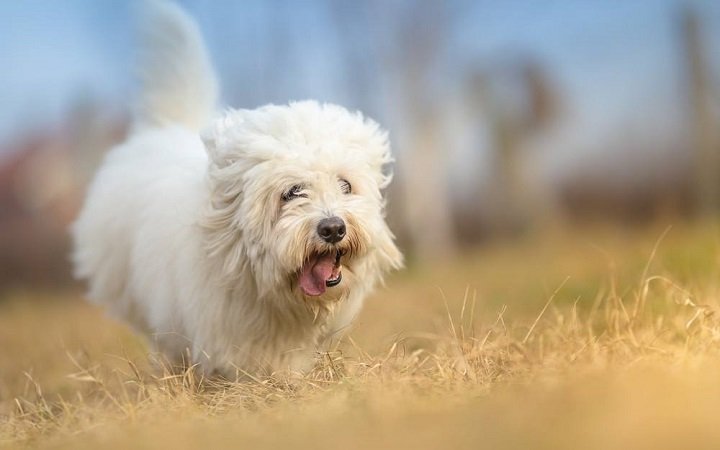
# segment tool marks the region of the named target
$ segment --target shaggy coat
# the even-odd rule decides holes
[[[401,267],[402,259],[385,222],[382,192],[391,179],[384,171],[391,159],[387,136],[375,122],[337,106],[308,101],[216,114],[216,83],[197,28],[183,12],[171,4],[156,2],[147,13],[143,31],[146,44],[142,67],[143,92],[137,108],[135,126],[127,141],[110,151],[90,187],[83,210],[73,227],[75,274],[89,283],[88,297],[150,337],[152,342],[173,361],[197,364],[207,373],[220,372],[228,376],[246,373],[302,372],[312,367],[315,353],[352,322],[369,292],[389,269]],[[320,220],[340,217],[347,228],[343,239],[331,244],[317,234]]]

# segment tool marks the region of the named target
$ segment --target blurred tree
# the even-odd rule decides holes
[[[489,132],[492,145],[490,195],[491,199],[489,217],[491,228],[502,230],[514,230],[555,220],[559,214],[556,202],[538,182],[536,171],[526,165],[527,159],[524,151],[528,141],[537,134],[547,129],[558,117],[558,97],[539,64],[529,58],[518,62],[512,62],[485,69],[476,69],[470,77],[467,88],[469,92],[468,98],[480,119],[485,121],[485,127]]]
[[[698,17],[695,11],[691,9],[685,9],[680,19],[681,23],[682,38],[687,59],[688,83],[688,95],[691,105],[691,134],[694,166],[693,187],[697,211],[702,214],[718,214],[720,210],[720,142],[718,138],[718,119],[713,109],[712,100],[712,87],[709,82],[710,72],[702,37],[702,28]]]
[[[447,153],[442,137],[444,126],[441,110],[447,100],[445,92],[438,85],[438,70],[443,67],[440,58],[449,35],[450,11],[446,3],[428,0],[420,2],[404,2],[393,5],[396,10],[389,14],[377,16],[391,21],[385,24],[385,36],[380,36],[377,43],[383,63],[391,79],[394,109],[403,131],[397,134],[402,147],[396,187],[400,192],[394,196],[403,200],[399,203],[404,215],[404,226],[416,256],[421,260],[450,257],[458,251],[448,186]],[[389,6],[379,2],[374,4],[374,13],[378,13]]]

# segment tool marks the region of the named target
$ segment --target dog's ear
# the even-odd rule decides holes
[[[223,120],[218,120],[200,132],[200,137],[205,147],[207,154],[214,166],[222,168],[229,164],[222,148],[223,144],[223,136],[226,128]]]
[[[399,269],[404,266],[404,259],[402,254],[395,244],[393,235],[384,223],[380,230],[376,230],[375,238],[373,241],[373,247],[367,258],[367,274],[372,283],[379,282],[383,285],[385,276],[389,271]]]
[[[228,111],[225,115],[217,119],[200,132],[200,137],[204,144],[208,155],[213,165],[218,168],[224,168],[232,164],[242,156],[244,147],[242,138],[244,130],[244,120],[242,111]]]
[[[214,131],[214,127],[211,126],[200,131],[200,138],[204,145],[209,156],[210,155],[215,152],[216,146],[216,140]]]
[[[382,272],[399,269],[404,266],[404,259],[402,254],[394,242],[394,236],[385,222],[383,222],[379,231],[375,236],[375,259],[378,266]]]

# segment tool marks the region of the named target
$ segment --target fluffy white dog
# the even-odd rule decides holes
[[[307,101],[281,106],[269,105],[253,110],[230,110],[216,117],[216,82],[196,26],[180,9],[168,3],[154,3],[144,26],[146,50],[141,72],[143,91],[133,131],[127,141],[110,151],[89,190],[83,210],[73,227],[75,275],[89,281],[89,297],[151,337],[151,341],[173,361],[181,362],[186,354],[207,373],[218,372],[223,374],[301,372],[313,367],[315,353],[334,335],[350,324],[370,291],[388,269],[401,267],[402,257],[385,222],[382,192],[391,179],[382,171],[391,160],[387,136],[375,122],[337,106]]]

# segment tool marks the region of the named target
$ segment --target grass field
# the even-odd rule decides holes
[[[441,261],[397,273],[371,298],[351,334],[321,358],[316,370],[300,381],[264,379],[246,383],[225,383],[166,373],[141,340],[71,292],[13,291],[0,300],[0,446],[70,449],[124,448],[302,448],[325,449],[404,448],[574,449],[627,448],[720,448],[720,317],[717,313],[720,288],[720,226],[711,222],[632,229],[606,227],[550,233],[495,243],[451,261]]]

